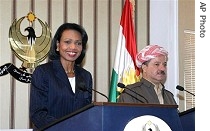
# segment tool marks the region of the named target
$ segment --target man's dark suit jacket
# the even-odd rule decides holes
[[[118,100],[118,102],[131,103],[141,103],[156,104],[160,104],[159,100],[154,88],[154,84],[153,84],[145,79],[143,78],[141,78],[140,82],[137,82],[133,84],[127,86],[127,88],[131,89],[129,90],[127,89],[126,88],[120,96]],[[164,85],[161,86],[163,86],[162,93],[163,98],[164,102],[164,104],[167,104],[176,105],[176,101],[174,99],[174,95],[169,91],[164,88]],[[137,93],[134,93],[135,92]],[[137,95],[138,94],[140,95]]]
[[[33,124],[38,128],[40,128],[58,119],[75,111],[80,108],[84,107],[92,102],[92,94],[86,91],[79,90],[80,86],[86,86],[82,88],[86,88],[90,91],[92,91],[92,77],[91,73],[84,69],[78,66],[74,66],[76,80],[75,84],[76,90],[75,88],[75,93],[73,93],[68,77],[63,68],[60,60],[54,60],[44,64],[37,67],[36,68],[32,75],[31,87],[30,100],[30,118]]]

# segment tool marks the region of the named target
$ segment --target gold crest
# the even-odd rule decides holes
[[[51,37],[51,32],[47,24],[48,23],[44,23],[31,12],[29,12],[27,16],[22,17],[18,20],[15,19],[11,26],[9,30],[9,41],[13,52],[22,62],[23,60],[22,68],[34,68],[42,61],[46,58],[48,54],[50,49]],[[42,28],[41,31],[41,35],[39,36],[38,37],[33,27],[33,22],[34,24],[35,20],[38,20]],[[28,32],[28,35],[23,35],[20,28],[21,26],[21,24],[24,19],[27,19],[29,22],[29,26],[23,30]]]

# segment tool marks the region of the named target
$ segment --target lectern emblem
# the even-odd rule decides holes
[[[146,124],[145,122],[145,125],[143,127],[143,131],[160,131],[158,125],[155,124],[149,120],[149,122],[148,120]]]
[[[5,75],[9,73],[18,80],[22,82],[29,83],[30,83],[31,75],[29,72],[28,74],[26,69],[28,69],[35,68],[38,64],[46,58],[50,48],[51,36],[51,32],[47,24],[42,22],[39,18],[37,18],[33,12],[29,12],[27,15],[17,20],[15,19],[10,27],[9,32],[9,41],[11,48],[11,49],[17,58],[18,58],[23,62],[20,68],[16,68],[13,64],[9,63],[6,64],[0,67],[0,76]],[[41,26],[41,30],[39,35],[35,32],[34,28],[34,24],[35,20],[39,20],[38,21]],[[27,19],[30,25],[26,27],[22,29],[21,25],[23,21],[23,20]],[[26,33],[27,32],[26,36],[24,33]],[[22,32],[21,29],[23,30]]]
[[[124,129],[124,131],[172,131],[167,123],[165,122],[161,119],[155,116],[149,115],[142,115],[144,116],[137,117],[128,122]]]

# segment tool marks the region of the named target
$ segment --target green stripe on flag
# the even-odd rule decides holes
[[[117,91],[117,87],[118,75],[114,69],[112,71],[111,84],[109,92],[109,102],[117,102],[117,97],[119,94]]]

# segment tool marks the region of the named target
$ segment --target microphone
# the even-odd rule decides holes
[[[79,87],[80,90],[84,91],[88,91],[90,93],[92,92],[85,87],[85,83],[81,83]],[[92,89],[91,90],[93,91],[100,94],[100,95],[104,96],[107,100],[108,102],[108,97],[102,93],[96,90]]]
[[[149,103],[147,99],[143,96],[132,90],[128,88],[122,83],[118,83],[117,85],[118,87],[127,89],[132,92],[144,99],[146,102],[147,103]],[[143,103],[146,103],[136,97],[132,95],[127,93],[126,91],[125,93],[133,97],[139,101]]]
[[[176,88],[177,89],[181,91],[185,91],[194,96],[196,95],[184,89],[185,88],[179,85],[177,85]]]

